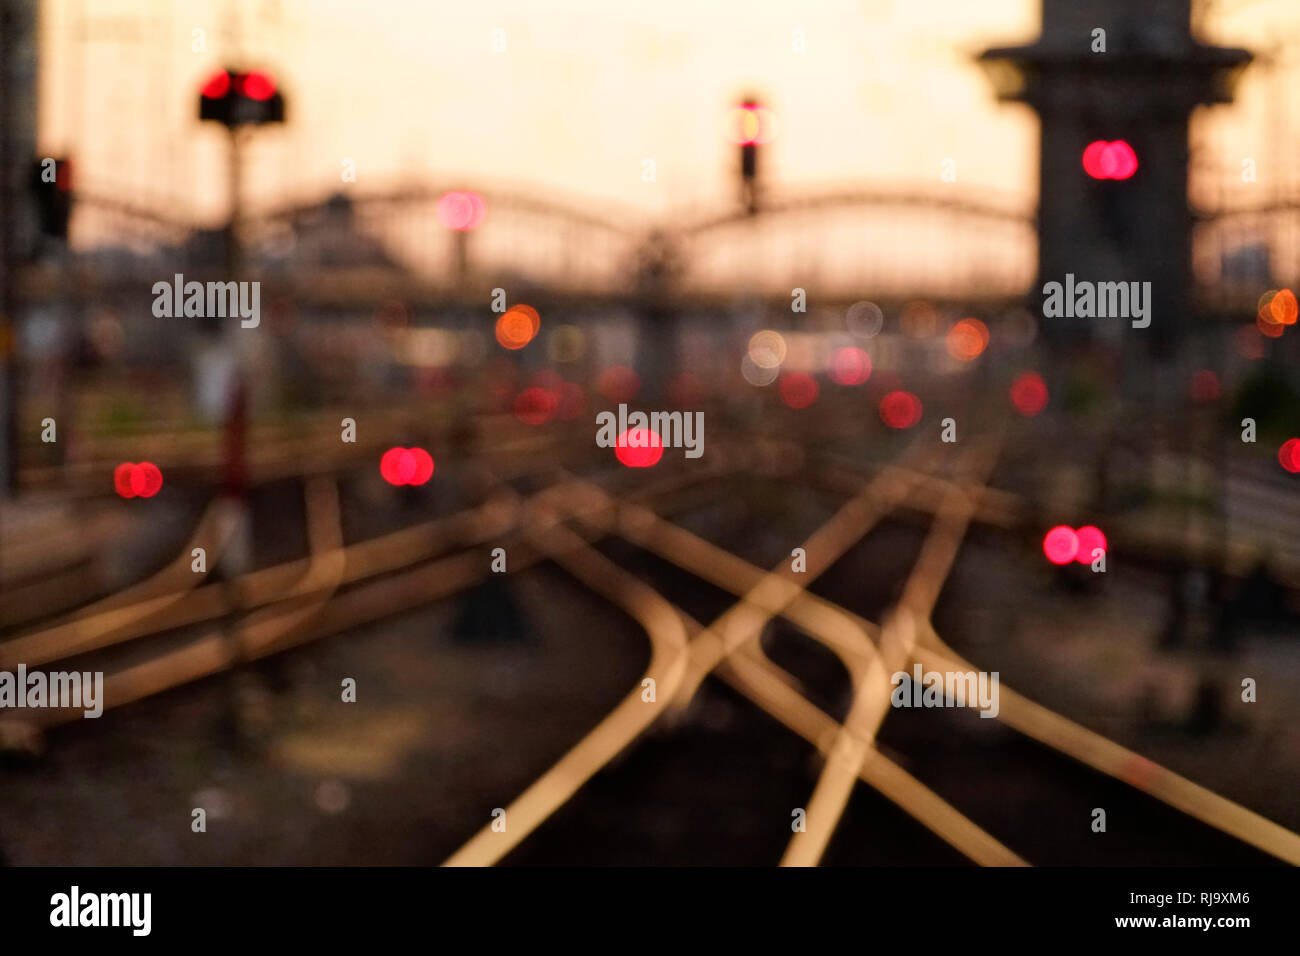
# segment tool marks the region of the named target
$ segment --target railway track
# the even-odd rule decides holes
[[[221,582],[184,578],[176,571],[187,552],[154,576],[57,623],[0,643],[0,665],[50,666],[121,653],[105,680],[106,707],[117,707],[331,634],[341,633],[464,592],[489,574],[484,545],[506,545],[512,575],[546,562],[563,569],[595,598],[621,609],[643,629],[651,650],[645,673],[615,708],[545,773],[503,807],[509,826],[501,832],[488,821],[445,861],[451,866],[527,861],[574,826],[572,812],[635,762],[638,750],[663,749],[656,734],[688,734],[701,699],[716,699],[719,680],[732,696],[806,743],[821,760],[811,788],[792,805],[803,812],[806,826],[791,833],[773,861],[792,866],[855,860],[844,852],[844,834],[856,832],[863,789],[875,793],[956,858],[987,866],[1034,863],[1034,840],[1000,817],[982,826],[977,811],[987,808],[924,759],[901,751],[891,726],[914,721],[912,714],[890,721],[890,675],[917,661],[930,671],[975,670],[934,631],[931,615],[973,520],[1010,528],[1021,519],[1021,501],[987,487],[1000,439],[968,443],[957,463],[911,450],[879,468],[785,452],[771,444],[717,439],[708,467],[631,477],[621,469],[579,473],[557,467],[501,469],[485,504],[370,539],[345,543],[336,480],[322,475],[303,481],[310,555]],[[1124,784],[1151,814],[1185,818],[1228,859],[1300,861],[1300,836],[1043,707],[1003,685],[999,722],[1034,742],[1017,772],[1069,776],[1083,789],[1104,778]],[[788,557],[765,567],[665,516],[725,493],[739,474],[797,486],[838,499],[829,518],[802,538],[807,567],[797,572]],[[904,510],[933,516],[905,576],[870,594],[846,593],[842,569],[864,553],[882,557],[873,543]],[[774,627],[789,627],[848,677],[838,696],[810,685],[801,657],[770,641]],[[213,503],[194,534],[220,548],[229,520],[221,502]],[[51,709],[24,715],[42,730],[80,715]]]

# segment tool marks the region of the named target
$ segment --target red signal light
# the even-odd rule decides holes
[[[816,379],[808,373],[795,371],[785,374],[780,377],[778,386],[781,399],[789,408],[796,410],[804,409],[812,405],[817,399],[819,389]]]
[[[1041,376],[1034,372],[1025,372],[1014,381],[1010,390],[1010,397],[1017,410],[1026,417],[1032,417],[1038,414],[1046,407],[1048,400],[1048,390]]]
[[[1124,140],[1109,141],[1098,140],[1089,144],[1085,149],[1082,156],[1083,168],[1090,177],[1100,180],[1126,180],[1134,175],[1138,167],[1138,158],[1132,147]]]
[[[659,462],[663,454],[662,439],[658,433],[646,428],[633,428],[622,433],[616,440],[615,454],[620,463],[630,468],[651,467]]]
[[[453,231],[471,231],[478,228],[486,217],[486,202],[480,194],[470,191],[455,190],[446,193],[439,199],[436,208],[436,215],[439,222],[443,227]]]
[[[162,488],[163,480],[160,470],[151,462],[131,463],[127,462],[119,465],[114,472],[114,487],[118,495],[124,498],[142,497],[147,498],[153,497]]]
[[[558,407],[558,399],[555,393],[539,386],[532,386],[521,392],[514,400],[513,407],[515,416],[522,422],[529,425],[539,425],[547,422]]]
[[[1050,562],[1057,565],[1065,565],[1074,560],[1079,552],[1079,538],[1075,531],[1068,526],[1062,525],[1050,529],[1043,538],[1043,551]]]
[[[865,350],[855,347],[840,347],[833,355],[830,374],[833,381],[842,386],[856,386],[864,383],[871,377],[872,367],[870,356]]]
[[[380,468],[381,474],[385,481],[394,486],[410,485],[417,486],[425,484],[431,477],[435,468],[433,459],[427,451],[419,447],[411,448],[394,447],[390,449],[381,457]]]
[[[888,427],[901,430],[912,427],[920,421],[922,413],[921,401],[913,394],[899,389],[885,394],[879,404],[879,413],[882,420]]]
[[[1108,545],[1104,534],[1094,526],[1083,526],[1076,531],[1077,553],[1074,559],[1081,564],[1090,564],[1094,559],[1094,551],[1100,549],[1104,554],[1107,550]]]
[[[206,82],[201,90],[201,96],[207,99],[222,99],[230,92],[231,84],[231,74],[224,69],[213,74]]]
[[[55,181],[56,189],[62,192],[70,192],[73,188],[73,167],[71,159],[65,159],[56,162],[56,177]]]
[[[276,85],[274,80],[269,74],[258,71],[253,71],[237,78],[236,85],[237,92],[253,100],[261,102],[269,99],[276,93]]]
[[[1285,470],[1291,473],[1300,473],[1300,438],[1290,438],[1280,447],[1278,455],[1279,462]]]

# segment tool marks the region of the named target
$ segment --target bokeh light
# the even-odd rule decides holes
[[[846,327],[851,334],[864,338],[872,338],[881,332],[884,322],[883,311],[874,302],[863,300],[853,303],[846,312],[845,319]]]
[[[855,347],[842,347],[833,352],[830,374],[833,381],[842,386],[855,386],[863,384],[870,378],[872,367],[870,356],[865,350]]]
[[[728,114],[727,127],[727,137],[734,145],[762,145],[771,141],[775,135],[775,115],[770,109],[750,103],[746,103],[732,109]]]
[[[1218,399],[1221,393],[1220,383],[1218,377],[1214,371],[1207,369],[1202,369],[1193,374],[1189,387],[1189,392],[1192,399],[1199,402],[1209,402]]]
[[[1015,379],[1010,388],[1010,395],[1013,405],[1023,416],[1032,417],[1040,413],[1046,407],[1049,397],[1048,389],[1041,376],[1032,371],[1023,373]]]
[[[939,319],[938,314],[929,303],[922,301],[918,301],[907,304],[900,317],[900,327],[904,335],[918,339],[931,337],[938,331]]]
[[[989,343],[989,334],[986,324],[975,318],[964,318],[955,323],[949,331],[946,342],[947,351],[956,360],[970,362],[983,353]]]
[[[1107,141],[1098,140],[1089,144],[1083,152],[1082,161],[1085,172],[1092,178],[1102,180],[1123,180],[1132,177],[1138,169],[1138,158],[1132,147],[1125,140]]]
[[[1278,338],[1282,336],[1285,330],[1285,324],[1281,318],[1287,314],[1285,303],[1274,313],[1273,304],[1280,294],[1279,290],[1267,290],[1259,298],[1257,302],[1256,328],[1264,335],[1270,338]]]
[[[433,458],[426,450],[416,447],[412,448],[394,447],[384,453],[380,462],[380,472],[385,481],[394,486],[413,485],[424,485],[432,476],[435,469]]]
[[[1300,473],[1300,438],[1289,438],[1279,449],[1278,458],[1281,465],[1285,470],[1291,473]]]
[[[567,363],[574,362],[582,358],[586,350],[586,335],[579,327],[569,324],[557,326],[550,334],[547,340],[547,348],[548,354],[552,360],[558,363]]]
[[[1042,547],[1048,560],[1057,565],[1065,565],[1074,560],[1079,550],[1079,540],[1077,534],[1070,526],[1060,525],[1051,529],[1045,534]]]
[[[231,85],[231,75],[223,69],[212,74],[201,89],[201,96],[210,99],[222,99],[229,93]]]
[[[1104,554],[1107,550],[1108,545],[1105,536],[1097,527],[1088,525],[1080,528],[1075,532],[1077,552],[1074,559],[1081,564],[1090,565],[1094,559],[1094,551],[1100,549]]]
[[[1284,333],[1285,327],[1279,323],[1275,322],[1270,318],[1266,318],[1263,312],[1256,317],[1256,329],[1265,336],[1269,338],[1280,338]]]
[[[884,395],[879,404],[879,413],[882,420],[888,427],[896,429],[906,429],[915,425],[921,420],[922,408],[919,398],[912,393],[902,390],[895,390]]]
[[[556,405],[556,416],[563,420],[571,421],[582,415],[586,408],[587,402],[586,392],[579,384],[572,382],[562,382],[555,393]]]
[[[621,365],[616,365],[607,368],[600,373],[597,383],[597,389],[605,398],[612,402],[623,403],[632,400],[638,393],[641,385],[639,377],[635,371],[629,367]]]
[[[757,332],[750,338],[747,351],[748,355],[757,367],[770,369],[779,367],[785,359],[787,354],[787,345],[785,339],[778,331],[768,329]]]
[[[486,203],[482,196],[475,192],[457,190],[445,193],[438,201],[436,207],[436,217],[443,227],[453,231],[470,231],[479,227],[486,217]]]
[[[1283,288],[1271,297],[1268,307],[1269,314],[1274,322],[1283,326],[1294,325],[1297,320],[1297,315],[1300,311],[1295,294],[1289,289]]]
[[[1242,358],[1253,361],[1262,359],[1265,354],[1266,343],[1259,329],[1252,325],[1239,327],[1234,334],[1234,348]]]
[[[741,369],[742,375],[749,384],[761,387],[772,384],[777,378],[779,374],[779,367],[764,368],[756,364],[747,352],[743,357],[741,363]]]
[[[999,325],[999,341],[1004,343],[1014,348],[1025,348],[1034,342],[1038,333],[1038,323],[1034,316],[1025,309],[1014,309],[1005,315]]]
[[[514,400],[513,407],[516,418],[527,425],[539,425],[548,421],[555,412],[558,403],[556,396],[553,392],[539,386],[532,386],[519,393]]]
[[[706,393],[705,385],[698,376],[690,372],[683,372],[674,376],[668,383],[667,392],[669,399],[674,405],[690,407],[697,405],[704,400]]]
[[[630,428],[617,437],[615,451],[616,457],[625,467],[636,468],[651,467],[659,462],[663,454],[662,440],[658,433],[646,428]]]
[[[237,92],[255,101],[265,101],[271,98],[276,92],[276,85],[274,79],[269,74],[259,71],[251,71],[240,78],[240,88]]]
[[[114,487],[117,494],[124,498],[142,497],[147,498],[153,497],[161,489],[163,482],[161,470],[151,462],[131,463],[127,462],[117,466],[114,471]]]
[[[778,387],[781,399],[789,408],[799,410],[811,406],[817,399],[819,389],[816,379],[810,374],[803,372],[790,372],[781,376]]]
[[[499,344],[510,350],[522,349],[532,341],[540,327],[540,320],[535,309],[528,306],[518,305],[509,309],[498,318],[495,329],[495,336]]]

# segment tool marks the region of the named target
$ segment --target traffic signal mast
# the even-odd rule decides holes
[[[243,72],[230,69],[226,69],[213,74],[204,85],[200,94],[199,120],[218,122],[231,129],[245,125],[259,125],[284,122],[284,101],[271,74],[260,71]]]
[[[760,105],[756,97],[745,97],[740,105],[732,110],[730,121],[730,139],[740,147],[741,199],[749,215],[755,215],[759,208],[758,146],[768,143],[774,134],[774,119],[771,111]]]
[[[1191,32],[1188,0],[1135,3],[1130,0],[1042,0],[1042,36],[1025,46],[987,50],[979,57],[1001,100],[1028,104],[1040,114],[1039,243],[1038,287],[1070,273],[1089,281],[1150,281],[1155,297],[1151,332],[1142,334],[1154,358],[1170,358],[1190,330],[1186,318],[1191,271],[1192,216],[1188,199],[1188,118],[1197,105],[1230,102],[1234,78],[1251,57],[1247,50],[1202,44]],[[1090,336],[1095,330],[1085,323],[1052,322],[1044,330],[1049,337]]]
[[[36,202],[37,218],[40,231],[43,236],[64,241],[68,239],[68,228],[73,199],[72,165],[70,159],[45,157],[34,160],[32,167],[31,186]]]

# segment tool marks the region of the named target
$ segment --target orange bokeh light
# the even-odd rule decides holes
[[[1274,322],[1281,325],[1292,325],[1296,323],[1300,308],[1295,294],[1289,289],[1282,289],[1274,295],[1268,305],[1268,317]]]
[[[955,323],[949,331],[946,342],[947,350],[952,357],[961,361],[972,361],[984,352],[989,342],[989,334],[987,326],[979,319],[966,318]]]
[[[497,321],[495,329],[495,337],[499,344],[508,349],[515,350],[522,349],[534,339],[540,328],[540,319],[536,310],[527,305],[518,305],[511,308],[501,315]]]
[[[1260,333],[1269,338],[1278,338],[1282,336],[1285,330],[1282,324],[1272,321],[1271,314],[1267,308],[1262,308],[1256,319],[1256,327]]]

